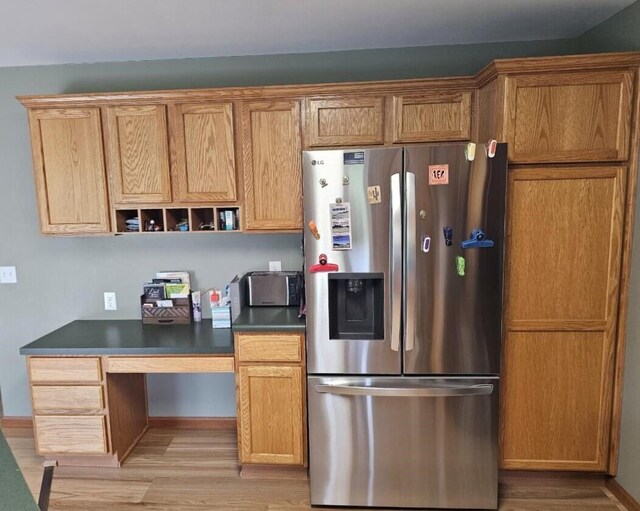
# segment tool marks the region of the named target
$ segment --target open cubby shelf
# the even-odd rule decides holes
[[[241,208],[236,206],[210,206],[204,207],[200,207],[132,208],[122,208],[116,209],[114,215],[116,234],[143,233],[167,233],[172,232],[181,233],[188,232],[209,233],[214,232],[219,233],[242,232]]]

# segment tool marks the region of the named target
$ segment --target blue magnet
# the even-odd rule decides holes
[[[489,248],[494,246],[494,242],[491,240],[486,238],[485,233],[481,229],[477,228],[472,230],[471,234],[469,239],[462,241],[461,246],[462,249],[473,248]]]
[[[445,241],[446,246],[452,246],[452,238],[453,232],[452,228],[447,226],[443,228],[443,233]]]

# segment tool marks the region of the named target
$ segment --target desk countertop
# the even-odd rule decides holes
[[[211,320],[185,325],[143,325],[142,320],[76,320],[20,348],[21,355],[160,355],[167,354],[174,355],[181,354],[234,355],[232,329],[212,329]]]
[[[233,330],[237,332],[240,331],[305,331],[305,318],[298,318],[299,312],[299,307],[244,307],[239,315],[233,323]]]

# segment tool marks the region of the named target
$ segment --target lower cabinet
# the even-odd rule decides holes
[[[28,362],[34,420],[34,432],[38,454],[43,455],[107,455],[110,451],[104,393],[104,381],[101,359],[97,357],[29,357]]]
[[[559,470],[611,472],[610,438],[615,420],[612,416],[613,384],[615,377],[616,326],[621,267],[626,168],[609,166],[586,166],[582,167],[519,167],[510,171],[506,290],[506,334],[503,349],[501,428],[502,469]]]
[[[273,464],[306,466],[306,430],[304,348],[304,337],[297,334],[236,334],[236,354],[238,362],[237,380],[238,439],[240,464]]]

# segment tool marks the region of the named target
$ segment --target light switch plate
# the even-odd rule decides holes
[[[0,284],[13,284],[17,283],[17,279],[16,268],[15,266],[2,266],[0,269]]]
[[[281,261],[269,261],[269,271],[273,271],[277,272],[282,271],[281,266]]]

